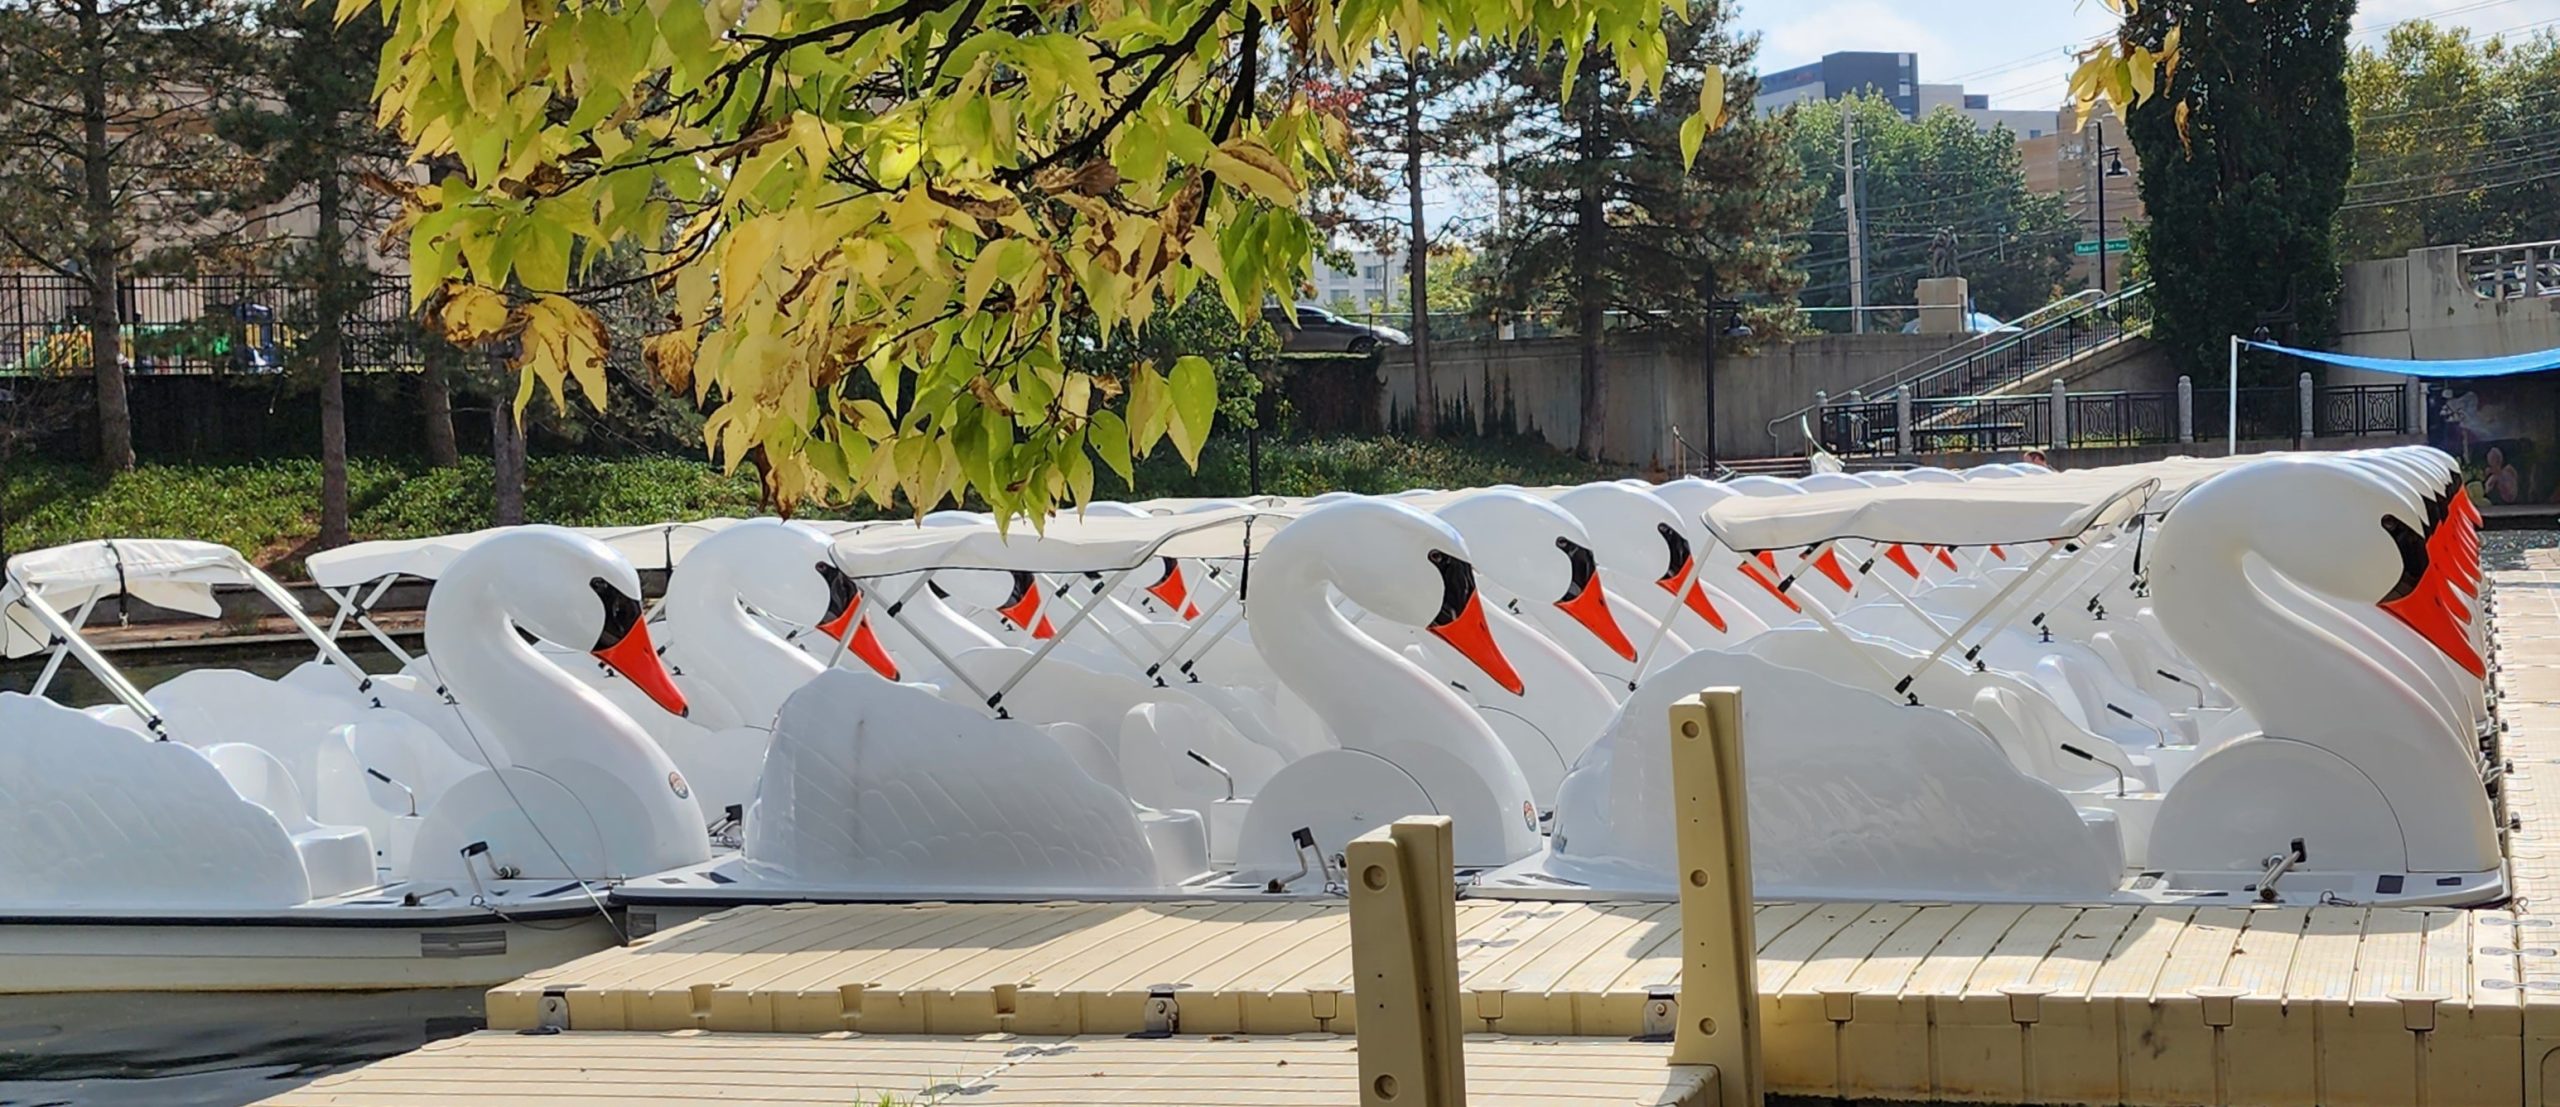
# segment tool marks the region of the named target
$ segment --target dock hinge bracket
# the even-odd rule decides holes
[[[1634,1040],[1644,1042],[1667,1042],[1673,1039],[1678,1021],[1678,1001],[1676,991],[1657,989],[1649,991],[1641,1012],[1640,1032]]]
[[[1151,985],[1143,1014],[1143,1028],[1138,1037],[1170,1037],[1180,1032],[1180,1005],[1175,993],[1176,985]]]

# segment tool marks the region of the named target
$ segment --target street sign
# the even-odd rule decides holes
[[[2106,239],[2105,249],[2109,253],[2124,253],[2129,251],[2129,239],[2121,238]],[[2098,242],[2084,240],[2076,243],[2074,251],[2076,255],[2093,255],[2099,252]]]

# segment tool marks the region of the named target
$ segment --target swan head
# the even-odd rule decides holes
[[[2442,524],[2431,519],[2427,499],[2406,481],[2351,458],[2279,457],[2246,464],[2203,484],[2171,510],[2169,521],[2178,522],[2180,511],[2208,517],[2214,509],[2197,504],[2224,504],[2248,531],[2240,541],[2277,571],[2305,587],[2342,598],[2374,603],[2477,677],[2486,671],[2463,626],[2468,614],[2453,592],[2454,557],[2440,540]]]
[[[748,520],[726,528],[703,541],[679,568],[669,591],[692,585],[687,571],[717,565],[720,574],[709,586],[732,591],[737,602],[796,625],[813,627],[842,643],[881,676],[898,680],[899,672],[861,613],[862,593],[853,579],[834,563],[831,540],[816,530],[777,519]]]
[[[1525,694],[1524,683],[1492,637],[1466,542],[1448,523],[1386,498],[1357,498],[1330,503],[1310,511],[1282,528],[1264,551],[1267,558],[1311,565],[1351,603],[1388,621],[1425,630],[1442,640],[1514,695]]]
[[[1608,481],[1579,486],[1556,496],[1555,505],[1576,517],[1588,529],[1599,566],[1608,575],[1631,581],[1649,581],[1664,592],[1674,595],[1712,625],[1723,621],[1696,582],[1699,575],[1692,523],[1661,496]]]
[[[1124,587],[1135,589],[1139,596],[1152,601],[1170,615],[1187,621],[1198,617],[1200,611],[1191,599],[1190,571],[1179,558],[1165,556],[1158,558],[1159,567],[1151,574],[1143,570],[1124,578]]]
[[[488,589],[498,608],[520,630],[548,642],[585,649],[673,715],[687,715],[687,704],[658,656],[647,627],[638,574],[626,559],[595,539],[555,526],[526,526],[508,531],[477,544],[457,558],[446,579],[469,576],[478,563],[490,565]],[[442,589],[430,596],[430,621],[434,619],[434,598]]]
[[[1622,658],[1634,661],[1638,652],[1610,611],[1589,532],[1572,514],[1550,502],[1515,490],[1491,490],[1460,498],[1435,513],[1466,539],[1480,572],[1532,601],[1550,601]]]
[[[937,595],[966,607],[993,612],[1008,625],[1041,641],[1055,636],[1054,626],[1043,611],[1045,601],[1044,590],[1037,575],[1027,570],[954,569],[934,572],[931,583]]]

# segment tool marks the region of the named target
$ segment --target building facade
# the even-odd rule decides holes
[[[1313,292],[1301,299],[1342,313],[1367,314],[1405,310],[1408,288],[1407,271],[1402,250],[1391,253],[1367,249],[1352,249],[1348,266],[1334,266],[1321,252],[1311,260],[1309,283]]]
[[[2074,128],[2074,110],[2067,106],[2045,116],[2041,135],[2019,139],[2025,182],[2031,192],[2060,194],[2081,232],[2081,248],[2089,252],[2075,254],[2072,272],[2075,283],[2092,288],[2102,286],[2096,266],[2102,255],[2106,264],[2104,288],[2120,289],[2127,257],[2123,250],[2132,229],[2148,219],[2138,186],[2140,160],[2120,121],[2106,104],[2100,103],[2084,123]],[[2107,243],[2101,256],[2099,242]]]
[[[1794,103],[1841,98],[1864,93],[1882,97],[1907,118],[1919,120],[1942,108],[1959,112],[1985,131],[2005,125],[2022,139],[2041,137],[2054,131],[2052,113],[1991,108],[1987,95],[1967,93],[1961,83],[1922,84],[1916,53],[1837,52],[1805,65],[1762,75],[1755,108],[1766,115]]]

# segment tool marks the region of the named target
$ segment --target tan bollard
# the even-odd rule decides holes
[[[1362,1107],[1461,1107],[1465,1100],[1456,952],[1452,820],[1446,816],[1409,817],[1353,840],[1347,851],[1358,1053]]]
[[[1766,1095],[1762,1074],[1750,853],[1738,688],[1713,688],[1674,704],[1670,711],[1676,854],[1680,873],[1681,973],[1671,1064],[1715,1066],[1724,1107],[1761,1107]]]

